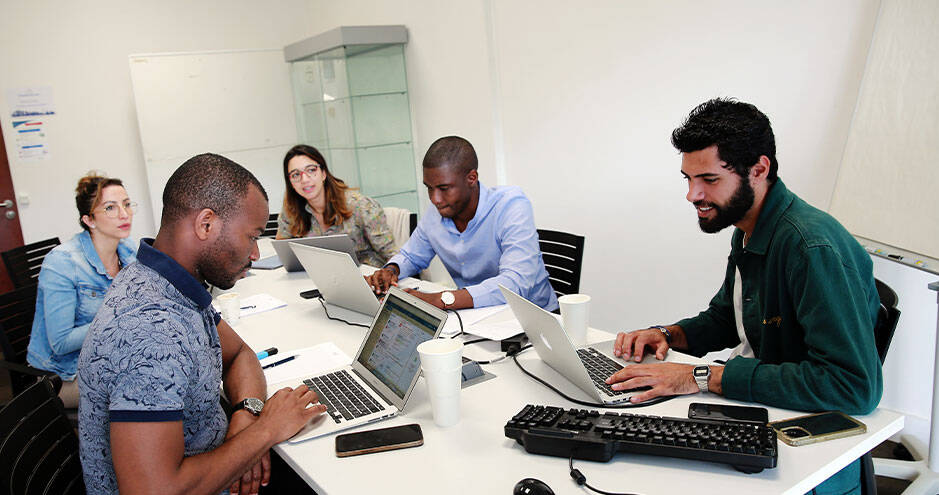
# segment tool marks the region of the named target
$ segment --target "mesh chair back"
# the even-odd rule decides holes
[[[581,274],[585,237],[564,232],[538,229],[539,243],[552,287],[559,297],[563,295],[578,293]]]
[[[25,365],[27,352],[35,311],[37,292],[37,285],[31,285],[0,295],[0,350],[2,350],[5,361],[12,363]],[[10,373],[12,389],[15,394],[20,392],[35,381],[35,377],[12,372]]]
[[[278,229],[278,221],[279,213],[270,213],[269,218],[265,226],[265,228],[260,237],[265,238],[271,238],[275,237]]]
[[[61,383],[56,375],[42,378],[12,399],[0,412],[0,460],[0,492],[14,495],[37,494],[85,494],[79,455],[77,435],[67,417],[56,390]]]
[[[44,258],[53,248],[60,244],[59,238],[55,237],[16,248],[0,253],[9,275],[15,287],[22,287],[36,284],[41,266]]]
[[[881,361],[883,364],[897,326],[900,312],[897,307],[898,301],[898,297],[895,291],[882,281],[875,279],[875,282],[881,303],[877,323],[874,329],[875,343]]]

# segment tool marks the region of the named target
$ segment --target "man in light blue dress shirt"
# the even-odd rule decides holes
[[[406,244],[383,268],[366,278],[375,291],[381,293],[400,278],[415,275],[427,267],[435,254],[439,257],[457,285],[459,290],[430,293],[408,290],[412,294],[442,309],[456,309],[489,306],[506,303],[498,288],[500,284],[548,310],[558,309],[557,297],[550,284],[539,246],[531,204],[520,188],[513,186],[487,188],[478,179],[478,160],[472,145],[462,137],[451,136],[438,139],[432,144],[423,160],[423,180],[434,208],[429,208]]]

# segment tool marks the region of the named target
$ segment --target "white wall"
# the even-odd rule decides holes
[[[669,142],[670,133],[696,104],[715,96],[734,96],[758,105],[774,124],[781,177],[792,190],[820,208],[827,208],[845,141],[876,14],[876,2],[719,2],[678,1],[650,2],[593,1],[588,4],[533,0],[494,3],[503,111],[508,182],[523,185],[534,202],[538,225],[587,235],[582,289],[593,294],[592,323],[611,330],[671,322],[703,309],[723,278],[731,228],[716,237],[700,233],[692,206],[685,201],[686,185],[680,174],[680,158]]]
[[[260,2],[247,0],[130,2],[113,0],[62,2],[47,0],[28,2],[1,1],[0,11],[0,89],[33,86],[52,86],[57,112],[49,129],[52,159],[38,163],[18,163],[13,152],[8,113],[3,104],[3,130],[16,194],[29,196],[30,205],[20,204],[21,222],[26,243],[57,235],[64,240],[79,230],[74,202],[74,188],[78,178],[91,169],[99,169],[122,179],[141,208],[134,222],[133,237],[155,234],[151,212],[127,56],[136,53],[265,48],[277,48],[316,33],[308,27],[315,14],[308,0],[283,0]]]

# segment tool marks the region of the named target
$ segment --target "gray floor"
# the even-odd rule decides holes
[[[877,476],[877,481],[878,495],[899,495],[910,483],[906,481]],[[895,449],[898,444],[888,441],[883,443],[874,449],[874,457],[889,458],[894,457],[911,459],[908,453],[902,452],[896,453]],[[9,382],[9,374],[0,371],[0,403],[5,403],[11,397],[11,392]]]

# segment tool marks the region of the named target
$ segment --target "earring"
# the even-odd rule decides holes
[[[91,229],[95,229],[97,227],[93,225],[90,226]]]

